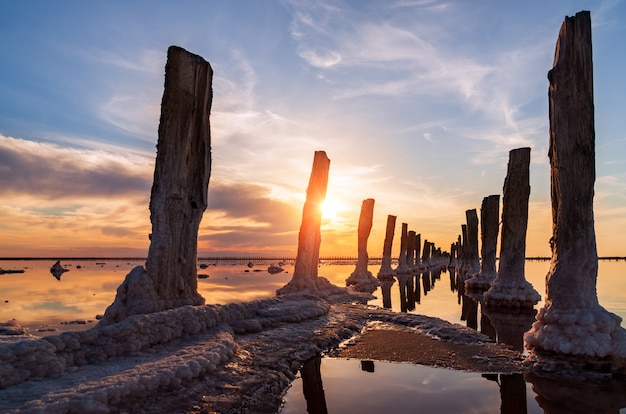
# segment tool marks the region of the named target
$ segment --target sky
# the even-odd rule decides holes
[[[322,256],[356,255],[358,218],[363,199],[375,198],[374,220],[368,243],[369,256],[381,256],[387,215],[398,216],[393,252],[397,256],[401,222],[446,251],[457,240],[468,209],[479,210],[483,197],[502,193],[510,149],[531,147],[529,216],[526,255],[550,256],[549,239],[552,235],[549,186],[547,72],[552,66],[557,35],[564,18],[584,9],[592,12],[596,138],[595,226],[599,256],[626,255],[626,52],[626,0],[575,1],[562,0],[513,2],[449,0],[351,0],[71,1],[56,2],[25,0],[0,2],[0,257],[146,256],[150,226],[148,205],[153,173],[167,48],[175,44],[205,58],[213,67],[212,167],[207,208],[198,235],[199,256],[295,256],[304,200],[315,150],[325,150],[331,161],[320,252]]]

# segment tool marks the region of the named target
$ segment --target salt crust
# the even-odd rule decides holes
[[[622,319],[618,316],[606,310],[598,304],[591,309],[556,309],[548,303],[537,314],[536,321],[529,332],[525,333],[525,340],[529,349],[555,352],[568,355],[579,355],[599,358],[612,357],[617,369],[626,370],[626,330],[620,326]]]
[[[521,280],[512,280],[501,278],[496,278],[489,289],[483,295],[486,306],[515,307],[526,307],[531,308],[541,300],[540,294],[533,288],[532,284],[523,279]]]
[[[130,412],[147,412],[157,396],[168,395],[170,399],[188,392],[201,384],[203,396],[217,395],[215,404],[224,403],[225,384],[243,381],[251,392],[241,393],[236,386],[227,403],[256,406],[271,403],[277,409],[284,391],[302,362],[320,352],[330,349],[359,332],[368,321],[376,320],[414,328],[436,337],[460,343],[488,343],[487,337],[469,328],[451,324],[440,319],[410,314],[399,314],[376,308],[347,303],[357,301],[360,295],[343,294],[322,299],[303,293],[250,302],[225,305],[188,306],[158,313],[132,316],[119,323],[82,332],[69,332],[45,338],[23,337],[0,346],[0,379],[4,382],[0,391],[0,412],[36,412],[57,413],[65,412],[98,413],[117,412],[121,408],[137,403]],[[168,413],[167,402],[161,401],[159,406]]]

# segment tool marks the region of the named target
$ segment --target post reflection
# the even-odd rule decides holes
[[[533,391],[537,394],[536,399],[540,407],[544,409],[544,414],[581,414],[594,413],[615,414],[619,413],[621,409],[626,408],[626,381],[617,379],[609,380],[598,383],[591,381],[570,381],[539,376],[532,372],[524,374],[524,379],[532,384]]]
[[[465,293],[464,284],[458,284],[459,296],[462,302],[462,317],[466,318],[468,327],[478,330],[478,310],[480,304],[480,332],[499,343],[509,345],[519,352],[523,352],[523,335],[532,325],[536,311],[532,309],[506,308],[485,308],[482,302],[482,294],[474,294],[470,297]],[[512,374],[483,374],[484,378],[497,382],[499,386],[501,402],[501,414],[527,414],[527,403],[526,382],[523,375],[519,373]]]
[[[388,278],[390,277],[383,278],[379,277],[380,284],[383,301],[383,307],[387,309],[392,309],[391,294],[391,288],[395,281],[394,277]]]
[[[526,382],[525,381],[522,374],[518,373],[514,374],[499,374],[500,384],[501,406],[501,414],[527,414]]]
[[[422,274],[422,280],[424,293],[425,297],[431,289],[431,283],[430,272],[427,271]]]
[[[326,414],[328,413],[321,375],[321,355],[318,355],[310,359],[305,362],[300,370],[302,381],[303,391],[307,407],[307,412],[310,414]]]
[[[416,303],[419,304],[421,303],[421,287],[419,282],[420,278],[420,274],[418,273],[411,278],[414,280],[414,288],[415,286],[414,294],[414,298]]]

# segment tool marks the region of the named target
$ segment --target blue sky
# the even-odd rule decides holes
[[[565,16],[590,9],[593,25],[597,176],[595,206],[599,254],[626,255],[626,118],[623,113],[626,101],[626,2],[618,0],[596,1],[354,1],[91,1],[46,1],[0,2],[0,54],[0,256],[146,254],[150,229],[148,209],[167,47],[175,44],[204,57],[214,68],[212,123],[213,170],[209,190],[209,209],[205,214],[199,238],[199,253],[207,255],[248,251],[255,254],[295,254],[303,201],[315,150],[325,150],[331,160],[328,196],[335,209],[326,213],[322,234],[322,254],[356,254],[356,229],[362,199],[376,198],[374,225],[369,242],[369,255],[381,255],[387,214],[398,215],[398,232],[402,222],[446,250],[456,239],[468,208],[479,209],[483,197],[501,193],[510,149],[531,146],[531,192],[527,254],[549,255],[548,239],[551,235],[549,187],[547,71],[551,68],[558,31]]]

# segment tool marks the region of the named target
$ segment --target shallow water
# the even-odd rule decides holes
[[[474,373],[402,363],[321,358],[309,361],[284,397],[285,402],[280,414],[321,413],[379,413],[384,412],[397,414],[422,412],[427,413],[543,413],[536,400],[530,384],[525,382],[521,374],[506,375]]]
[[[0,269],[24,269],[25,273],[0,275],[0,322],[13,319],[32,329],[45,328],[64,330],[73,329],[84,329],[93,324],[97,315],[102,314],[115,298],[116,289],[130,270],[138,265],[142,265],[144,261],[110,260],[94,261],[74,260],[61,262],[69,271],[63,274],[60,281],[52,276],[49,269],[55,262],[51,260],[15,261],[0,260]],[[209,304],[221,304],[275,296],[275,291],[290,280],[293,272],[293,263],[284,264],[285,272],[272,275],[265,270],[277,261],[256,261],[251,269],[247,267],[248,260],[235,261],[205,261],[206,269],[198,269],[198,273],[209,275],[207,279],[198,279],[198,290]],[[481,329],[481,310],[471,308],[469,315],[463,315],[463,298],[451,287],[450,272],[444,271],[439,274],[430,272],[421,275],[418,282],[414,284],[415,299],[414,308],[410,312],[441,318],[454,323],[469,324]],[[626,261],[600,261],[597,288],[599,301],[602,306],[626,320]],[[525,268],[526,278],[544,298],[545,294],[545,277],[549,265],[548,261],[527,261]],[[318,273],[339,286],[345,285],[345,280],[354,269],[354,265],[336,264],[321,264]],[[390,299],[391,309],[400,312],[403,308],[398,281],[391,286]],[[373,293],[377,298],[369,303],[383,307],[383,298],[380,289]],[[78,321],[90,321],[85,325],[61,325],[61,322]],[[380,264],[370,264],[369,269],[375,276]],[[543,305],[543,301],[537,305],[537,309]]]
[[[308,412],[355,413],[386,411],[392,413],[412,412],[525,413],[545,412],[562,412],[589,412],[626,413],[625,388],[607,389],[535,380],[526,382],[519,376],[504,376],[472,373],[408,364],[369,362],[362,368],[362,361],[323,358],[307,372],[315,374],[313,383],[323,387],[324,402],[328,411],[314,411],[323,408],[318,400]],[[57,334],[62,331],[85,329],[95,324],[97,318],[114,299],[117,288],[129,271],[144,261],[108,260],[100,262],[79,260],[61,261],[68,270],[58,281],[49,272],[54,260],[38,261],[0,261],[0,269],[25,269],[24,273],[0,275],[0,322],[15,319],[33,333],[41,335]],[[462,295],[456,290],[448,271],[425,273],[413,279],[412,295],[402,295],[397,280],[391,287],[389,297],[384,301],[380,289],[373,293],[377,298],[369,303],[382,307],[385,303],[394,311],[406,311],[437,317],[474,328],[500,341],[521,349],[521,336],[533,321],[532,315],[520,315],[513,319],[508,315],[482,315],[480,304]],[[274,296],[276,290],[291,280],[293,264],[284,264],[285,272],[272,275],[267,272],[267,267],[276,261],[256,261],[251,269],[244,260],[231,262],[200,262],[207,267],[197,272],[209,276],[198,280],[198,291],[211,304],[245,301]],[[599,301],[606,309],[626,319],[626,262],[600,261],[597,288]],[[306,412],[308,402],[305,398],[302,372],[286,395],[283,413]],[[526,261],[526,275],[527,279],[544,298],[545,292],[544,280],[550,263],[544,261]],[[355,268],[353,264],[321,264],[318,273],[340,286]],[[375,276],[380,264],[371,264],[370,270]],[[557,396],[557,401],[551,401],[551,396]]]

